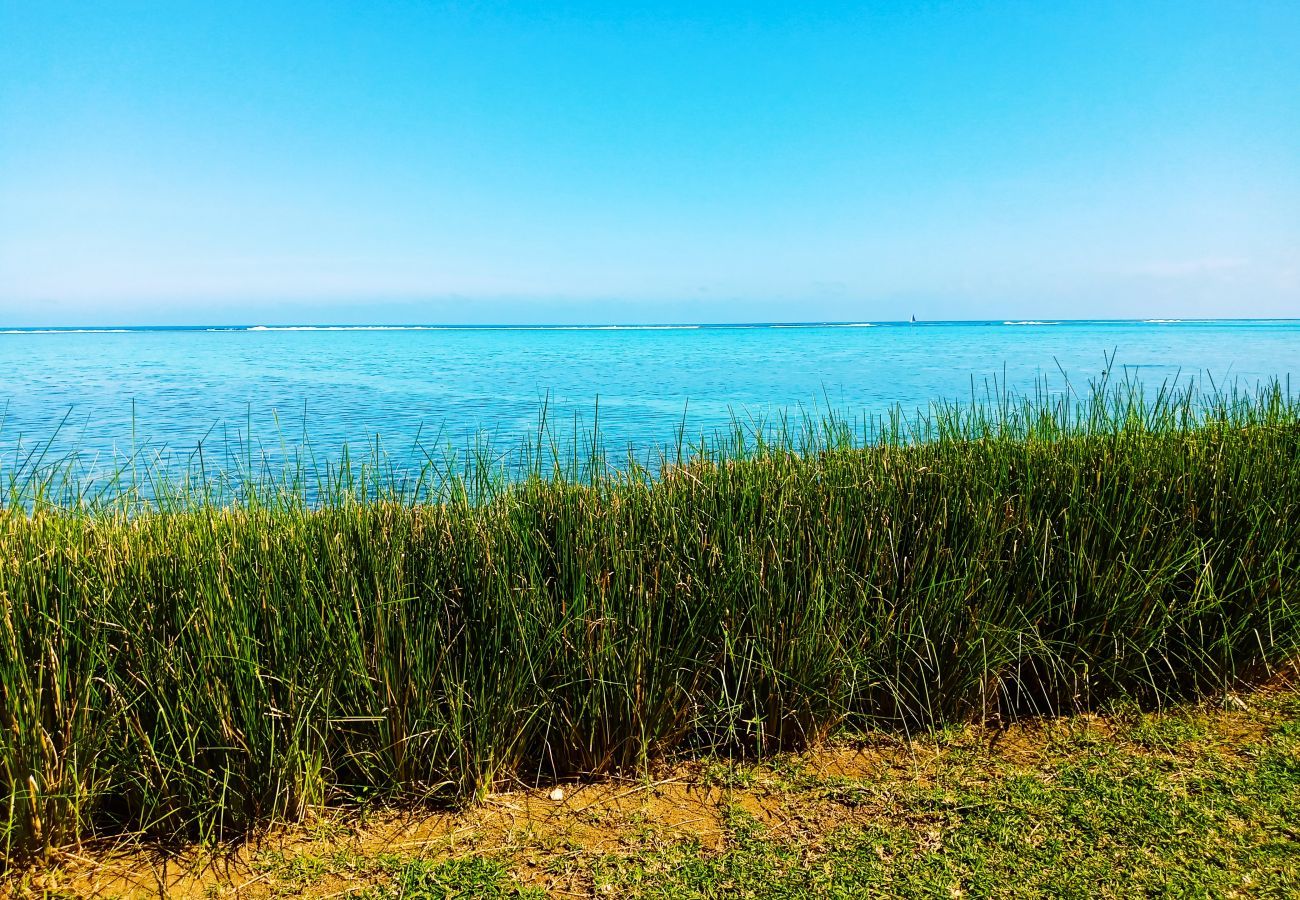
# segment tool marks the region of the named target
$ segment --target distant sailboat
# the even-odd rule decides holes
[[[911,317],[910,324],[916,324],[916,318],[915,314],[912,314]]]

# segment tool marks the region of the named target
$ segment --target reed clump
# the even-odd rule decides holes
[[[1300,646],[1300,405],[1279,385],[1214,395],[1101,384],[1082,400],[1067,395],[950,406],[855,426],[832,417],[733,432],[655,465],[611,464],[595,444],[570,460],[538,440],[513,468],[494,462],[436,470],[412,484],[347,465],[306,491],[300,478],[245,480],[225,491],[206,482],[153,481],[153,490],[92,491],[54,473],[13,475],[0,515],[0,846],[6,864],[91,835],[134,832],[162,839],[225,840],[267,821],[299,818],[326,804],[467,799],[501,782],[640,768],[667,755],[722,752],[759,754],[814,742],[835,728],[927,728],[957,721],[1076,711],[1120,695],[1154,703],[1222,688],[1294,657]]]

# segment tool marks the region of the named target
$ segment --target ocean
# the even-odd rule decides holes
[[[1188,380],[1250,386],[1267,379],[1300,376],[1300,320],[1130,321],[1047,321],[559,327],[315,326],[284,327],[0,329],[0,475],[75,452],[93,468],[132,457],[188,460],[202,441],[212,466],[234,447],[275,454],[307,441],[319,459],[337,459],[344,444],[361,451],[378,443],[398,463],[418,463],[431,446],[463,446],[485,434],[504,447],[536,433],[542,405],[559,433],[598,426],[608,449],[642,452],[673,442],[684,424],[688,440],[734,420],[755,421],[785,411],[832,409],[852,418],[922,408],[937,400],[960,401],[995,390],[1031,391],[1044,380],[1054,389],[1081,388],[1111,365],[1113,375],[1129,375],[1149,386]]]

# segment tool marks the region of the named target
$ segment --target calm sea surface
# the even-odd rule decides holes
[[[912,409],[936,399],[968,399],[995,379],[1026,391],[1042,376],[1061,387],[1061,368],[1080,386],[1103,371],[1108,354],[1147,384],[1206,376],[1251,385],[1265,378],[1291,376],[1300,390],[1300,321],[939,323],[838,326],[741,326],[585,328],[279,328],[72,330],[0,330],[0,469],[12,469],[33,449],[50,441],[50,456],[74,449],[103,461],[138,450],[180,458],[206,437],[205,448],[240,440],[251,430],[255,443],[271,448],[300,445],[305,429],[315,450],[328,458],[344,443],[365,448],[378,434],[390,454],[409,459],[417,439],[461,444],[477,432],[512,441],[536,429],[540,406],[549,398],[551,421],[571,430],[575,413],[588,428],[599,400],[599,424],[608,446],[645,448],[671,440],[684,417],[695,435],[725,423],[731,415],[756,416],[783,408],[830,406],[853,415],[879,413],[898,403]]]

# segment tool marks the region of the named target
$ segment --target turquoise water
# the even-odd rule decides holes
[[[968,399],[997,380],[1013,389],[1030,390],[1041,377],[1063,386],[1062,369],[1080,386],[1100,374],[1112,352],[1116,370],[1132,372],[1146,384],[1207,376],[1249,385],[1271,377],[1300,376],[1300,321],[1200,321],[1176,322],[945,323],[852,325],[577,328],[283,328],[36,330],[0,330],[0,405],[7,406],[0,432],[0,466],[11,470],[37,448],[49,445],[47,458],[75,450],[98,463],[138,452],[182,458],[204,439],[210,459],[220,456],[211,448],[241,443],[251,430],[255,444],[270,449],[299,445],[305,430],[320,457],[333,457],[344,443],[365,447],[378,437],[397,459],[420,458],[415,443],[464,443],[483,431],[511,441],[536,429],[539,409],[548,398],[552,423],[590,427],[598,401],[600,429],[609,447],[649,447],[672,441],[683,419],[691,435],[723,425],[735,414],[753,418],[784,408],[828,406],[851,415],[879,413],[896,404],[915,409],[937,399]]]

